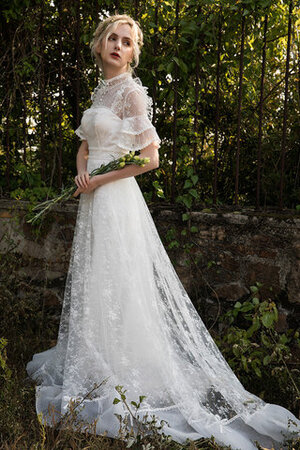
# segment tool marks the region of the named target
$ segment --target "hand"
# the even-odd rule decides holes
[[[87,194],[90,193],[98,187],[99,187],[99,184],[96,176],[89,178],[89,180],[87,186],[88,187],[78,187],[74,194],[71,196],[75,197],[79,195],[81,193]]]
[[[82,171],[84,172],[78,173],[75,177],[75,182],[78,187],[87,187],[89,183],[90,177],[88,172],[86,171]]]

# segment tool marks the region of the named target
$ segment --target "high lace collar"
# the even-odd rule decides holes
[[[105,96],[110,93],[112,88],[119,87],[116,89],[122,88],[122,85],[126,85],[126,82],[130,79],[137,80],[136,78],[132,78],[132,74],[129,72],[124,72],[120,74],[108,79],[101,79],[91,95],[91,99],[93,103],[94,106],[101,104],[102,101]]]
[[[113,86],[125,80],[130,77],[131,77],[131,73],[129,72],[124,72],[120,74],[108,79],[101,79],[99,83],[100,86],[103,86],[108,87]]]

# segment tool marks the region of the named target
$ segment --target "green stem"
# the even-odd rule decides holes
[[[91,177],[102,174],[107,173],[113,170],[117,170],[121,169],[126,165],[130,165],[134,164],[136,165],[143,166],[149,162],[149,158],[139,158],[138,156],[134,156],[134,153],[129,153],[120,158],[115,159],[106,164],[102,164],[99,168],[94,169],[89,175]],[[75,183],[70,186],[66,187],[61,193],[61,194],[54,198],[43,202],[36,205],[31,211],[39,211],[30,219],[26,221],[29,223],[34,223],[48,211],[57,203],[61,202],[65,202],[71,198],[74,193],[77,189],[77,185]]]

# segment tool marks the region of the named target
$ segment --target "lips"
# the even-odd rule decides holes
[[[117,56],[116,57],[120,58],[120,55],[118,53],[114,52],[110,54],[113,56]]]

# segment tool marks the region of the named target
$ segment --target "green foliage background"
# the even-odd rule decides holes
[[[239,202],[245,205],[253,205],[255,201],[259,112],[259,97],[264,19],[268,13],[268,21],[262,151],[262,178],[261,201],[262,205],[278,205],[280,176],[280,157],[282,133],[288,14],[289,2],[285,0],[211,0],[125,1],[75,0],[3,0],[1,17],[1,55],[0,91],[2,100],[1,117],[2,139],[0,149],[0,185],[2,196],[20,198],[41,199],[59,188],[58,172],[59,146],[59,63],[62,63],[62,179],[64,185],[76,175],[76,156],[78,140],[74,133],[83,110],[90,106],[90,96],[98,81],[96,67],[91,57],[89,45],[96,25],[101,18],[116,11],[132,15],[139,21],[144,33],[144,45],[139,66],[135,72],[149,89],[149,94],[155,97],[155,125],[162,140],[160,169],[138,178],[147,200],[171,200],[173,130],[174,126],[174,92],[177,91],[176,145],[177,157],[175,194],[172,198],[189,209],[200,204],[212,202],[213,169],[216,102],[216,75],[218,24],[222,14],[222,35],[220,77],[220,117],[218,147],[219,154],[217,203],[232,204],[234,195],[239,67],[242,16],[246,17],[246,31],[243,80]],[[299,121],[300,99],[299,75],[300,71],[299,1],[293,2],[289,88],[288,97],[287,153],[285,163],[284,206],[294,208],[299,204],[300,139],[300,125]],[[41,122],[43,118],[45,127],[43,147],[45,154],[45,175],[41,175]],[[41,114],[40,101],[42,81],[45,87],[45,111]],[[196,71],[199,77],[198,113],[196,109]],[[198,120],[198,130],[193,129],[196,115]],[[193,159],[193,146],[196,142],[196,159]],[[62,38],[62,52],[59,46],[60,31]],[[79,49],[75,38],[79,32]],[[196,62],[197,49],[199,60],[198,69]],[[81,15],[76,17],[76,7]],[[176,5],[179,9],[176,21]]]

